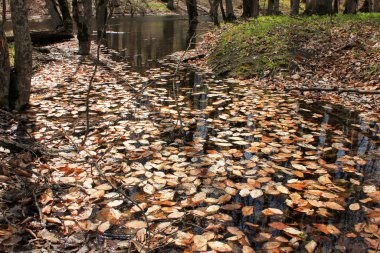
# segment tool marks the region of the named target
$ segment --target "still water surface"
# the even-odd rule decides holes
[[[107,33],[107,39],[108,47],[119,51],[129,62],[134,70],[141,73],[152,67],[156,67],[159,59],[174,52],[186,49],[190,41],[193,48],[201,39],[201,35],[209,29],[210,23],[207,22],[207,17],[201,17],[198,25],[189,28],[188,20],[184,17],[178,16],[139,16],[135,17],[127,16],[113,18],[110,22],[109,30]]]

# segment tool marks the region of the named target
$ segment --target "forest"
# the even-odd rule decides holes
[[[380,252],[380,0],[1,0],[0,41],[0,252],[194,252],[275,253],[290,252],[325,253],[334,252]]]

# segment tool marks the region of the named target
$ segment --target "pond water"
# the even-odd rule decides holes
[[[200,17],[198,25],[189,26],[187,18],[180,16],[138,16],[134,17],[128,16],[121,16],[113,18],[110,22],[109,29],[107,33],[107,44],[109,48],[114,49],[121,53],[129,62],[134,70],[142,73],[149,68],[158,66],[158,60],[174,52],[186,49],[190,42],[192,47],[201,40],[200,35],[209,30],[210,23],[207,22],[208,17]]]

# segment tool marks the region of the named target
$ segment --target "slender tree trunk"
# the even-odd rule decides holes
[[[305,14],[311,15],[312,14],[324,15],[328,14],[332,14],[332,0],[306,0],[306,3]]]
[[[168,0],[167,4],[167,8],[170,10],[175,10],[174,1],[175,0]]]
[[[333,9],[333,13],[339,13],[340,0],[334,0]]]
[[[51,18],[52,25],[57,29],[61,26],[63,25],[63,21],[56,4],[55,0],[45,0],[45,5],[48,11]]]
[[[96,23],[97,33],[98,39],[103,38],[104,38],[106,34],[102,34],[104,28],[107,20],[107,14],[108,16],[107,10],[108,0],[96,0]]]
[[[222,16],[224,22],[226,22],[226,14],[224,9],[223,2],[224,1],[220,0],[219,3],[220,8]]]
[[[358,1],[356,0],[346,0],[345,4],[345,8],[344,13],[347,14],[355,14],[357,13]]]
[[[220,1],[221,0],[214,0],[212,1],[211,10],[211,17],[213,21],[214,25],[219,26],[218,13],[218,9]]]
[[[229,22],[236,20],[236,18],[234,14],[234,12],[232,0],[225,0],[226,8],[226,21]]]
[[[306,0],[305,3],[305,11],[304,13],[309,15],[314,14],[316,5],[316,0]]]
[[[31,85],[32,67],[32,46],[31,39],[29,31],[27,10],[25,0],[10,0],[12,22],[13,26],[14,39],[15,43],[15,57],[14,61],[15,73],[14,77],[12,79],[11,88],[10,86],[11,91],[12,103],[15,109],[22,110],[29,102]]]
[[[279,15],[280,13],[280,1],[278,0],[274,0],[274,13],[275,15]]]
[[[362,5],[360,9],[358,10],[361,12],[370,12],[370,0],[365,0]]]
[[[64,29],[64,31],[68,33],[72,33],[73,31],[73,21],[70,12],[69,4],[68,4],[67,0],[58,0],[58,2],[60,9],[62,17]]]
[[[274,0],[268,0],[267,13],[267,15],[273,15],[274,13]]]
[[[332,14],[332,0],[318,0],[317,2],[316,0],[316,5],[315,12],[316,14],[321,15]]]
[[[300,4],[300,0],[294,0],[292,1],[291,10],[291,15],[299,15]]]
[[[77,35],[79,43],[79,47],[78,54],[84,55],[88,55],[90,52],[91,45],[92,23],[92,0],[73,0],[73,16],[75,21],[77,25],[78,30]]]
[[[374,7],[374,12],[380,12],[380,0],[374,0],[374,6],[373,9]]]
[[[3,10],[2,15],[2,19],[0,25],[0,108],[8,109],[9,107],[9,94],[10,74],[10,69],[9,52],[6,38],[4,30],[4,25],[6,18],[6,0],[2,0],[2,6]]]
[[[256,18],[259,16],[260,8],[259,0],[254,0],[253,3],[253,17]]]
[[[198,22],[197,18],[198,18],[197,4],[197,0],[186,0],[187,9],[189,21],[191,23],[195,22],[196,23]]]

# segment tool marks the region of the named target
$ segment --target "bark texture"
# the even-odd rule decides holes
[[[10,74],[10,68],[9,55],[7,42],[4,30],[5,14],[4,16],[5,10],[6,9],[3,9],[3,13],[2,18],[0,25],[0,108],[8,109],[9,107],[9,94]],[[3,0],[3,5],[5,1]],[[4,8],[4,4],[3,7]]]
[[[27,14],[27,10],[25,0],[10,0],[12,22],[13,26],[13,30],[15,42],[15,57],[14,62],[15,72],[12,78],[10,90],[11,90],[11,102],[14,108],[18,110],[22,110],[29,102],[31,85],[32,67],[32,46],[31,39],[29,31]]]
[[[56,0],[45,0],[45,5],[48,11],[51,18],[52,25],[57,29],[58,27],[63,25],[63,21],[59,11],[57,7],[58,7],[55,1]]]
[[[306,0],[306,3],[305,14],[310,14],[308,15],[316,14],[321,15],[332,14],[333,12],[332,4],[332,0]]]
[[[214,25],[219,26],[218,14],[218,10],[220,2],[220,0],[212,0],[210,15],[211,13],[211,17],[213,21]]]
[[[97,0],[96,3],[96,26],[98,39],[103,38],[104,38],[106,34],[102,34],[106,24],[108,12],[107,11],[108,0]]]
[[[232,0],[225,0],[226,8],[226,21],[228,22],[232,22],[230,21],[236,20],[236,18],[234,14],[234,12]]]
[[[291,15],[299,15],[300,4],[300,0],[293,0],[291,3]]]
[[[186,0],[187,9],[189,21],[191,23],[197,23],[198,21],[198,15],[197,4],[197,0]]]
[[[78,54],[84,55],[88,55],[90,53],[91,45],[92,22],[92,0],[73,0],[73,16],[75,21],[77,25],[77,31],[78,29],[77,36],[79,45]]]
[[[357,12],[358,5],[358,1],[356,0],[346,0],[345,4],[345,8],[344,13],[347,14],[356,14]]]
[[[259,15],[259,0],[243,0],[243,12],[242,17],[247,18],[255,17],[256,19]]]
[[[71,16],[70,11],[69,5],[67,0],[58,0],[59,7],[61,12],[63,23],[64,28],[65,32],[70,33],[74,32],[73,31],[73,21]]]

